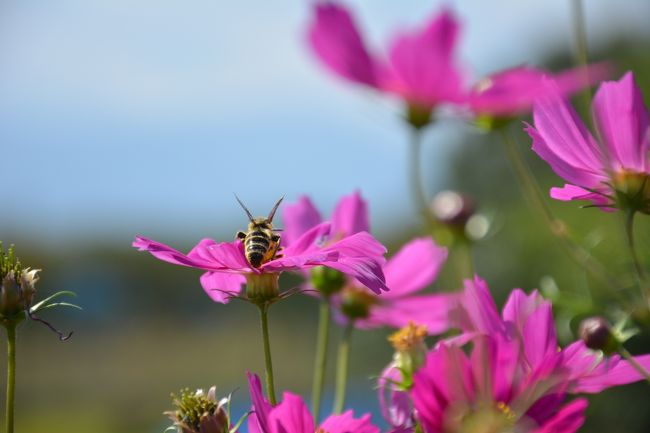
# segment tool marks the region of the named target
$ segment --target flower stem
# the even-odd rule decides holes
[[[14,324],[6,324],[7,340],[7,376],[6,399],[6,426],[5,433],[13,433],[14,429],[14,408],[15,386],[16,358],[15,345],[16,347],[16,328]]]
[[[621,356],[629,362],[632,367],[644,377],[646,381],[650,383],[650,373],[640,364],[636,360],[621,344],[618,351]]]
[[[635,269],[642,294],[648,307],[650,307],[650,284],[647,273],[645,271],[642,266],[637,253],[634,237],[634,219],[636,212],[632,210],[626,212],[625,224],[625,229],[628,247]]]
[[[571,0],[571,10],[575,49],[575,64],[584,68],[584,74],[583,81],[585,88],[581,95],[585,111],[588,112],[591,102],[591,91],[588,85],[589,81],[588,70],[586,67],[588,64],[588,51],[586,27],[583,3],[583,0]]]
[[[271,306],[267,303],[259,305],[260,316],[265,359],[266,381],[267,392],[271,405],[276,405],[276,400],[274,384],[273,368],[272,361],[268,328],[268,308]]]
[[[345,406],[345,401],[347,382],[348,378],[349,358],[351,339],[354,323],[350,321],[344,329],[342,338],[339,345],[337,362],[336,385],[334,407],[334,413],[339,414],[342,412]]]
[[[414,203],[424,222],[430,227],[434,227],[435,221],[429,209],[429,201],[423,186],[423,182],[421,166],[422,130],[414,127],[410,128],[410,144],[409,149],[408,172],[411,192]]]
[[[327,353],[329,337],[330,319],[330,304],[329,299],[322,299],[319,308],[319,316],[318,331],[314,370],[312,394],[312,410],[314,418],[318,423],[320,415],[320,409],[324,379],[326,368]]]
[[[569,238],[564,222],[555,217],[543,198],[540,188],[523,157],[517,144],[507,128],[501,128],[500,133],[504,149],[522,190],[536,214],[542,218],[551,234],[557,238],[562,248],[573,261],[603,283],[615,289],[619,289],[623,286],[610,276],[604,267],[587,251]]]

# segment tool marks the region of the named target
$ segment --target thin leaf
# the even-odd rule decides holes
[[[67,295],[74,297],[76,297],[77,296],[75,292],[69,291],[60,291],[42,300],[30,308],[36,311],[43,305],[59,297]]]

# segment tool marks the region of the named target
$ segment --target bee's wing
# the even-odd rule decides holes
[[[282,196],[276,203],[270,212],[267,219],[268,219],[269,222],[272,222],[274,216],[279,206],[283,200],[284,198],[284,196]]]

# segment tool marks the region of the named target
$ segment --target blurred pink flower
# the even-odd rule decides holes
[[[329,1],[318,1],[314,7],[314,17],[309,26],[308,37],[311,47],[321,62],[334,73],[347,80],[400,96],[410,105],[424,111],[429,111],[440,103],[459,103],[463,101],[462,73],[455,62],[454,56],[459,28],[458,24],[450,11],[444,10],[428,21],[422,28],[401,33],[390,44],[387,59],[379,58],[370,53],[349,11],[342,5]]]
[[[533,140],[533,150],[550,165],[557,174],[569,182],[562,188],[551,188],[551,197],[560,200],[589,200],[596,206],[606,209],[621,208],[650,214],[650,160],[648,152],[650,148],[649,117],[640,90],[635,84],[633,74],[628,71],[621,80],[602,83],[595,96],[592,107],[595,124],[602,142],[599,144],[586,127],[569,103],[563,99],[557,85],[547,82],[547,89],[534,105],[534,127],[529,125],[526,130]]]
[[[351,409],[339,415],[332,415],[327,418],[317,427],[311,414],[301,397],[289,392],[284,393],[282,402],[272,407],[263,395],[259,378],[255,375],[248,373],[249,389],[253,406],[253,411],[247,420],[250,433],[352,433],[379,433],[380,429],[372,424],[370,413],[356,419]]]
[[[434,281],[447,257],[447,249],[438,246],[429,238],[416,238],[408,243],[383,265],[383,271],[389,291],[378,296],[368,291],[352,273],[342,293],[334,299],[334,305],[340,308],[347,296],[364,303],[367,308],[367,314],[355,320],[355,326],[362,328],[373,328],[384,326],[399,328],[407,325],[410,321],[426,326],[431,335],[445,331],[448,327],[448,313],[452,307],[456,305],[456,295],[451,293],[439,294],[415,295]],[[332,228],[330,232],[334,239],[353,235],[360,231],[369,229],[367,204],[359,192],[341,198],[332,215]],[[322,219],[308,197],[301,197],[296,204],[284,206],[283,213],[284,232],[291,246],[292,240],[319,223]],[[338,318],[345,321],[343,314],[337,314]]]
[[[258,268],[252,267],[246,258],[243,243],[239,241],[218,243],[210,239],[203,239],[186,255],[168,246],[140,236],[136,237],[132,245],[142,251],[148,251],[156,258],[174,264],[206,270],[200,280],[207,294],[216,302],[227,303],[230,297],[238,295],[242,286],[246,281],[246,275],[257,274],[276,274],[288,271],[299,271],[318,266],[326,266],[351,276],[376,293],[387,289],[381,266],[386,248],[366,232],[359,232],[323,246],[320,241],[329,236],[331,225],[327,223],[322,223],[310,229],[282,250],[283,256],[264,263]]]
[[[590,86],[605,79],[610,76],[610,68],[605,62],[587,67],[574,68],[556,74],[543,70],[525,66],[504,70],[489,76],[479,81],[469,94],[469,107],[477,116],[487,116],[499,118],[511,118],[531,112],[534,100],[542,95],[546,88],[545,79],[554,81],[561,95],[570,96],[585,87]]]

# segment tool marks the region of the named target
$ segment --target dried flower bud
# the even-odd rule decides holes
[[[369,316],[371,306],[374,305],[377,301],[376,297],[363,289],[349,287],[344,289],[341,296],[341,305],[340,307],[342,312],[348,319],[352,320],[363,319]]]
[[[38,279],[38,274],[39,270],[32,270],[28,268],[23,269],[21,263],[15,256],[13,244],[5,254],[0,242],[0,276],[1,280],[0,295],[0,318],[5,325],[12,323],[17,323],[24,319],[32,303],[35,292],[35,284]]]
[[[176,410],[165,413],[174,423],[177,428],[179,433],[227,433],[229,430],[229,421],[227,413],[224,407],[228,403],[228,399],[216,400],[216,387],[212,386],[206,395],[202,389],[192,393],[189,389],[182,389],[179,397],[172,395]]]
[[[612,331],[608,322],[603,317],[592,317],[582,321],[579,328],[579,333],[580,337],[588,348],[595,350],[600,350],[608,355],[617,351],[619,343]]]
[[[445,224],[464,228],[467,222],[475,212],[475,206],[472,200],[468,197],[457,192],[448,190],[438,193],[434,198],[431,204],[431,211],[437,220]]]
[[[311,283],[323,296],[327,298],[336,293],[340,292],[346,283],[346,279],[343,273],[324,266],[317,266],[311,270]]]

